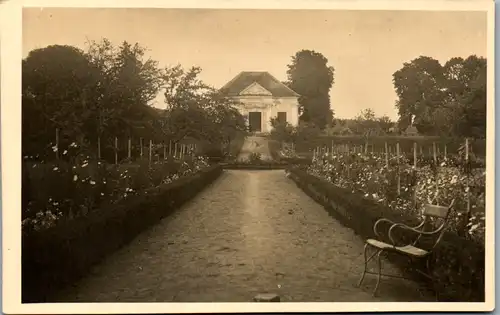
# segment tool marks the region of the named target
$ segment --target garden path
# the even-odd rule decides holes
[[[272,160],[269,150],[268,143],[268,138],[261,136],[250,136],[246,137],[241,150],[237,158],[238,161],[243,161],[248,160],[251,153],[261,153],[261,160]]]
[[[128,245],[110,256],[79,283],[62,293],[58,301],[63,302],[250,302],[255,294],[268,292],[280,294],[282,301],[317,302],[432,301],[430,293],[420,290],[416,283],[395,279],[383,279],[378,298],[372,297],[371,292],[375,283],[374,277],[367,276],[361,289],[356,287],[363,265],[363,242],[353,231],[337,222],[318,204],[302,192],[281,170],[259,171],[225,170],[222,176],[181,209],[140,235]],[[384,267],[395,269],[387,262]]]

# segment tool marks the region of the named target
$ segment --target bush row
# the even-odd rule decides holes
[[[485,253],[483,245],[473,241],[464,239],[453,233],[446,233],[439,245],[433,250],[433,260],[435,267],[434,275],[441,300],[446,301],[484,301],[485,287]],[[288,168],[289,176],[296,184],[310,196],[325,207],[329,213],[345,225],[351,228],[359,235],[364,238],[374,238],[373,224],[379,219],[384,217],[396,222],[402,222],[412,226],[419,222],[417,218],[410,216],[403,212],[395,211],[348,189],[335,186],[325,180],[316,177],[297,167]],[[407,260],[397,256],[390,256],[391,260],[403,269],[407,266]],[[410,240],[410,235],[405,234],[398,235],[402,241]],[[423,247],[430,245],[424,243]]]
[[[121,247],[132,240],[138,234],[172,212],[194,196],[219,176],[222,171],[221,166],[212,166],[187,177],[181,178],[173,182],[148,189],[140,194],[126,198],[120,202],[100,211],[92,212],[85,216],[70,220],[45,230],[31,230],[23,232],[22,241],[22,303],[43,302],[48,301],[60,289],[77,281],[87,273],[93,265],[101,261],[105,256]]]
[[[246,170],[264,170],[281,169],[285,169],[288,165],[289,164],[285,163],[270,161],[272,162],[259,162],[255,163],[247,162],[240,162],[224,163],[220,165],[225,169]]]

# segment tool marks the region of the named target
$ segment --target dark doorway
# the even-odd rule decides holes
[[[278,112],[277,118],[280,123],[286,123],[287,121],[286,112]]]
[[[261,130],[261,112],[249,112],[249,126],[250,132],[260,132]]]

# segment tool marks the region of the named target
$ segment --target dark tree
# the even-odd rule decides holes
[[[306,122],[312,123],[321,129],[323,129],[332,122],[333,113],[330,107],[330,98],[329,93],[334,81],[334,68],[328,65],[328,60],[320,53],[309,50],[301,50],[292,57],[292,61],[287,70],[288,80],[287,85],[300,95],[299,101],[301,114],[300,119]]]
[[[442,66],[438,61],[431,58],[422,56],[404,64],[402,68],[394,73],[393,80],[398,99],[396,106],[399,111],[400,118],[399,123],[401,129],[405,129],[410,123],[411,118],[421,134],[457,136],[484,137],[486,132],[486,59],[475,56],[471,56],[466,59],[458,58],[452,58]]]

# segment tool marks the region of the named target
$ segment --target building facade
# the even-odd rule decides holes
[[[270,132],[272,128],[270,120],[274,118],[285,121],[294,126],[298,125],[299,117],[299,105],[298,101],[299,95],[267,72],[242,72],[221,88],[221,92],[225,95],[234,99],[240,103],[239,109],[240,113],[246,117],[249,130],[253,132]]]

